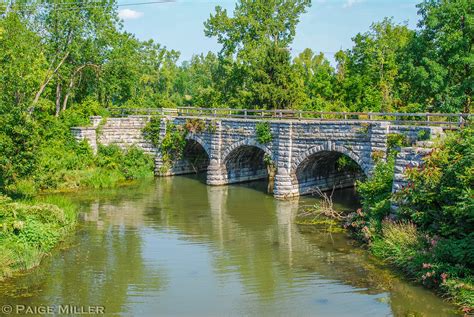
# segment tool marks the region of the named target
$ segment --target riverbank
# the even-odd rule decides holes
[[[407,276],[460,306],[462,311],[467,314],[474,312],[474,220],[473,216],[474,204],[473,194],[474,174],[474,130],[471,125],[460,131],[449,134],[446,138],[438,141],[430,154],[424,158],[424,166],[407,168],[406,175],[409,184],[396,194],[392,194],[394,159],[395,153],[391,153],[387,162],[379,162],[369,180],[357,183],[357,190],[361,198],[362,208],[351,214],[345,220],[345,226],[354,238],[364,243],[374,255],[400,270]],[[393,201],[398,205],[397,213],[393,214],[390,206]]]
[[[387,161],[378,162],[371,177],[356,186],[362,205],[356,212],[346,213],[333,209],[332,202],[325,194],[321,193],[321,202],[301,212],[297,224],[325,226],[330,233],[342,225],[354,239],[362,243],[374,256],[400,271],[410,279],[430,289],[459,306],[466,315],[474,312],[474,220],[473,216],[474,204],[473,194],[474,174],[474,129],[469,126],[460,131],[449,134],[445,139],[438,140],[431,153],[425,157],[423,166],[407,168],[406,176],[408,185],[395,194],[392,193],[395,147],[391,147]],[[399,206],[395,214],[391,209],[392,202]]]
[[[48,198],[40,198],[36,200],[28,201],[14,201],[10,198],[0,195],[0,280],[10,277],[16,272],[29,270],[38,266],[43,258],[47,255],[71,234],[74,230],[76,223],[77,214],[76,207],[68,200],[60,197]]]

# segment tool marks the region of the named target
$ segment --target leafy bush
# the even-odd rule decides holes
[[[343,226],[357,239],[370,244],[380,231],[382,220],[390,214],[391,200],[390,202],[393,178],[394,158],[392,154],[387,161],[379,161],[375,167],[372,176],[365,180],[356,182],[356,188],[362,203],[362,208],[348,215]]]
[[[396,199],[401,206],[400,212],[401,216],[416,223],[420,228],[432,234],[453,238],[462,238],[474,231],[474,148],[474,129],[470,127],[449,136],[435,149],[429,155],[424,158],[424,165],[420,167],[409,168],[406,172],[406,176],[410,184],[396,195]]]
[[[266,144],[272,141],[273,137],[271,133],[270,124],[269,122],[260,122],[256,124],[256,133],[257,141],[262,144]]]
[[[410,146],[410,143],[408,137],[403,134],[391,133],[387,135],[387,146],[389,150],[392,150],[396,148]]]
[[[363,210],[368,213],[369,218],[376,218],[377,220],[381,220],[389,214],[390,210],[390,201],[392,189],[394,164],[395,159],[392,155],[387,161],[380,161],[375,167],[372,175],[369,179],[362,181],[357,181],[356,185],[357,191],[361,198]]]
[[[153,176],[154,160],[152,156],[145,153],[140,149],[135,146],[133,146],[126,151],[122,161],[120,169],[126,179],[137,179],[146,177]]]
[[[98,151],[96,158],[96,165],[104,170],[93,175],[95,176],[107,174],[105,170],[115,170],[120,172],[124,178],[129,180],[141,178],[152,175],[152,173],[154,166],[154,162],[152,156],[145,153],[142,150],[135,146],[130,147],[124,151],[116,145],[112,145],[106,146],[100,145]],[[105,177],[109,179],[111,177]]]
[[[97,154],[95,160],[96,166],[107,169],[117,170],[120,169],[123,160],[124,154],[122,150],[119,146],[115,145],[104,146],[99,144]]]
[[[437,148],[425,158],[424,166],[407,169],[406,174],[410,184],[395,195],[391,195],[393,176],[394,152],[390,155],[387,163],[380,161],[377,165],[371,178],[356,185],[364,207],[349,216],[345,225],[355,237],[367,243],[373,254],[399,268],[425,286],[439,290],[453,298],[455,302],[463,307],[464,312],[469,313],[474,305],[474,201],[473,197],[474,171],[474,140],[472,126],[452,134],[438,144]],[[387,220],[390,216],[390,199],[394,199],[400,207],[397,212],[398,222]],[[391,143],[395,145],[400,144],[400,138],[394,137]]]

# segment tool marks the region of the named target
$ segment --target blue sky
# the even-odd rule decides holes
[[[356,33],[368,31],[371,22],[380,21],[385,17],[393,17],[396,22],[407,22],[411,28],[415,28],[418,19],[416,5],[420,0],[312,0],[312,6],[301,18],[293,45],[291,46],[292,54],[296,55],[308,47],[317,52],[325,52],[329,59],[336,50],[349,48],[353,45],[351,39]],[[203,23],[213,11],[217,4],[232,12],[236,2],[231,0],[212,1],[200,0],[176,0],[175,2],[145,5],[141,6],[120,6],[120,15],[123,19],[125,29],[143,40],[152,39],[170,49],[181,51],[180,61],[190,59],[193,54],[205,53],[209,51],[218,52],[221,48],[215,39],[205,37]],[[124,3],[142,2],[138,0],[119,0],[119,4]]]

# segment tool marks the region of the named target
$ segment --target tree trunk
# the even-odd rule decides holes
[[[58,117],[61,109],[61,86],[60,82],[58,82],[56,88],[56,107],[55,116]]]
[[[40,98],[46,87],[54,76],[65,61],[69,55],[69,52],[66,52],[66,53],[52,73],[47,76],[41,85],[40,88],[36,94],[31,108],[30,109],[30,115],[34,110],[34,106],[36,105]]]

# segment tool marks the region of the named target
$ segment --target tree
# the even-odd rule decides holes
[[[83,73],[89,69],[93,69],[96,74],[100,71],[100,67],[104,62],[106,51],[111,45],[109,35],[115,31],[118,22],[116,9],[113,0],[108,0],[97,2],[83,1],[85,2],[49,0],[42,3],[35,13],[35,27],[42,36],[43,44],[43,51],[48,63],[48,69],[35,95],[33,106],[39,101],[48,86],[53,83],[55,88],[51,93],[54,97],[56,117],[63,110],[67,108],[68,101],[81,80]],[[64,4],[68,4],[68,10],[64,10]],[[96,82],[96,78],[88,78]]]
[[[13,107],[25,108],[33,99],[33,95],[40,83],[40,78],[44,76],[46,69],[46,61],[44,56],[41,52],[41,40],[39,36],[30,30],[28,28],[25,21],[16,13],[10,12],[2,19],[0,19],[0,55],[0,81],[0,113],[9,113]]]
[[[431,111],[458,112],[462,111],[467,113],[471,112],[472,96],[474,89],[474,79],[472,70],[474,63],[474,2],[470,0],[425,0],[418,6],[421,19],[418,26],[420,29],[411,45],[410,62],[406,71],[413,88],[416,92],[414,96],[415,101],[428,104]]]
[[[259,108],[274,109],[287,109],[296,108],[306,102],[306,96],[304,92],[304,82],[298,78],[291,63],[290,52],[286,49],[275,46],[271,46],[266,52],[264,59],[260,66],[255,68],[254,75],[254,79],[250,89],[253,97],[253,104]]]
[[[311,4],[310,0],[242,0],[237,3],[232,17],[228,16],[227,12],[217,5],[215,13],[205,23],[205,34],[209,37],[217,37],[217,41],[221,44],[220,59],[224,66],[221,70],[230,74],[232,79],[230,97],[227,93],[222,93],[225,102],[240,107],[272,108],[281,107],[293,107],[297,105],[302,95],[301,91],[302,87],[296,80],[288,51],[295,34],[295,30],[301,14],[305,12],[307,7]],[[233,65],[230,71],[228,65]]]
[[[299,21],[299,16],[304,13],[311,4],[311,0],[239,0],[233,12],[233,17],[229,17],[226,10],[218,6],[215,8],[216,12],[204,23],[206,36],[211,37],[217,37],[218,42],[223,45],[221,53],[226,56],[236,54],[245,60],[252,57],[262,47],[267,48],[273,45],[284,48],[289,46],[294,39],[296,26]]]
[[[359,111],[390,111],[395,110],[400,102],[397,87],[397,80],[404,61],[400,59],[412,36],[412,32],[405,25],[395,24],[392,19],[385,18],[382,22],[372,24],[370,30],[363,34],[358,34],[353,38],[354,46],[344,54],[339,53],[338,79],[343,93],[342,99],[350,105],[352,110]]]
[[[304,107],[313,110],[326,110],[331,104],[336,102],[335,97],[334,85],[336,80],[335,75],[335,71],[322,52],[316,56],[311,49],[305,49],[299,56],[294,59],[294,67],[301,78],[303,78],[305,88],[305,92],[308,97],[308,104]]]

